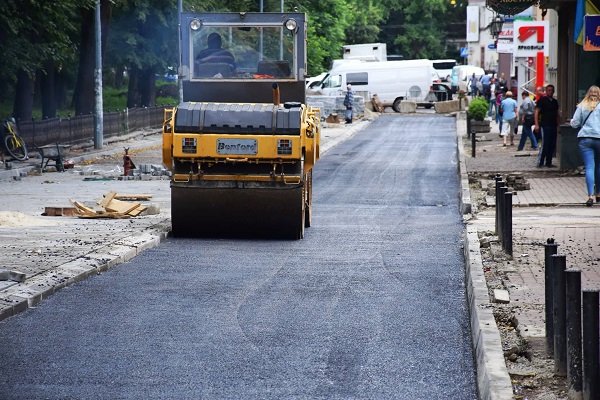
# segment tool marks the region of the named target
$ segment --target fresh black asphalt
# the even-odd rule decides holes
[[[313,224],[302,241],[170,239],[125,264],[60,291],[37,307],[0,323],[0,399],[445,399],[477,399],[476,380],[465,296],[464,267],[461,245],[463,227],[460,214],[454,118],[431,115],[384,115],[353,138],[331,149],[315,169]]]

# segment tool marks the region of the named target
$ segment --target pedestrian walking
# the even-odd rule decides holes
[[[516,101],[512,97],[512,92],[507,90],[505,97],[502,101],[500,105],[502,112],[503,128],[500,134],[503,138],[503,146],[507,146],[507,140],[508,138],[512,147],[514,144],[514,130],[517,125],[518,117],[518,106]]]
[[[496,113],[495,120],[498,125],[499,132],[501,133],[502,131],[502,114],[500,109],[500,105],[503,99],[503,93],[499,88],[496,92],[495,96],[495,100],[491,101],[495,101]]]
[[[517,151],[521,151],[523,150],[528,137],[531,142],[531,149],[536,150],[538,146],[537,140],[534,135],[532,129],[534,122],[535,105],[531,99],[528,91],[522,91],[522,102],[519,108],[519,114],[522,127],[521,137],[518,146]]]
[[[560,121],[560,113],[558,101],[554,98],[555,86],[550,84],[546,86],[545,95],[540,98],[536,105],[534,116],[535,124],[535,131],[541,132],[542,140],[542,148],[539,159],[538,166],[554,167],[552,161],[556,148],[556,144],[558,128]]]
[[[351,84],[347,84],[347,91],[344,100],[343,104],[346,108],[345,119],[346,124],[350,124],[352,123],[353,115],[353,99],[354,97],[352,89]]]
[[[473,73],[470,79],[469,84],[470,89],[470,93],[472,97],[476,97],[478,94],[477,83],[478,81],[476,77],[475,73]]]
[[[497,115],[496,96],[496,82],[495,78],[491,78],[490,89],[490,94],[488,99],[489,105],[488,116],[493,117],[496,113]]]
[[[491,76],[486,74],[485,74],[481,76],[480,81],[480,82],[482,86],[482,91],[484,98],[488,101],[490,101],[491,95]]]
[[[595,195],[595,201],[600,203],[600,87],[593,85],[588,90],[583,100],[579,103],[570,123],[573,128],[580,128],[577,136],[579,149],[584,163],[586,183],[588,198],[585,204],[589,207],[593,205]]]

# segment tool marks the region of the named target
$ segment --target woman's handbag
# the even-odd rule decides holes
[[[534,115],[532,114],[525,114],[524,119],[524,124],[531,125],[533,125],[535,121],[534,120]]]

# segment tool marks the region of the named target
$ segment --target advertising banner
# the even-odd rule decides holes
[[[600,51],[600,15],[586,15],[584,21],[584,32],[583,51]]]
[[[479,6],[467,6],[467,23],[466,42],[479,42]]]
[[[549,38],[549,21],[526,21],[516,20],[514,22],[513,37],[514,57],[535,57],[538,52],[543,52],[545,56],[548,56]]]

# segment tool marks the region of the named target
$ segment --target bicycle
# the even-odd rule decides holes
[[[16,126],[16,122],[14,118],[10,118],[5,120],[3,124],[2,134],[3,136],[2,140],[2,144],[7,153],[15,159],[21,161],[28,160],[28,151],[24,140],[18,135]]]

